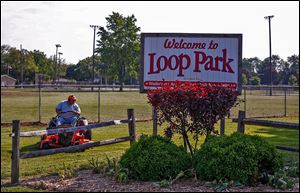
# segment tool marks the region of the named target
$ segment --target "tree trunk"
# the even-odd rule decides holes
[[[124,64],[122,61],[120,73],[120,79],[119,77],[120,83],[120,92],[124,91],[123,90],[124,82],[124,73],[125,75],[124,70]]]
[[[183,133],[182,134],[188,148],[189,148],[191,155],[193,155],[193,150],[188,138],[188,136],[185,129],[183,129]]]

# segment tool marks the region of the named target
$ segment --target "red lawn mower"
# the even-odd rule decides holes
[[[45,149],[56,148],[65,147],[69,146],[82,144],[87,143],[91,141],[92,134],[91,129],[85,130],[80,130],[80,129],[73,132],[66,132],[57,134],[49,135],[44,135],[41,137],[41,141],[37,144],[40,149]],[[73,126],[70,124],[65,124],[58,126],[56,125],[58,117],[58,116],[52,118],[48,125],[47,130],[62,128],[69,128]],[[78,116],[75,127],[81,126],[88,125],[88,122],[86,118]]]

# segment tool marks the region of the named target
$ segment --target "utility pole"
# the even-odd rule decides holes
[[[9,77],[9,63],[7,63],[7,74]]]
[[[59,60],[58,71],[58,75],[57,79],[58,77],[58,81],[59,83],[60,75],[60,70],[61,60],[60,55],[62,55],[64,54],[60,52],[58,53],[59,55]]]
[[[58,47],[62,47],[61,46],[60,44],[55,44],[56,48],[55,62],[54,77],[54,83],[56,83],[57,75],[57,61]]]
[[[270,96],[272,96],[272,62],[271,55],[272,57],[271,50],[271,19],[275,16],[273,15],[269,15],[271,16],[266,16],[263,18],[268,19],[269,25],[269,58],[270,74]]]
[[[95,46],[95,40],[96,28],[98,28],[101,26],[94,25],[90,25],[90,27],[94,29],[93,45],[93,57],[92,72],[92,82],[94,83],[95,76],[94,72],[95,64],[95,60],[94,62],[95,58],[94,60]]]
[[[24,70],[23,69],[23,64],[24,66],[23,62],[24,63],[23,57],[23,53],[22,44],[20,44],[20,55],[21,69],[21,85],[23,88],[23,72]]]

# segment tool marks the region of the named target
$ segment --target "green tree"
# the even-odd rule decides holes
[[[267,59],[266,57],[258,67],[257,65],[257,72],[261,80],[261,83],[269,85],[270,83],[270,73],[269,56]],[[272,68],[272,84],[274,85],[278,84],[280,80],[279,77],[279,73],[280,67],[284,61],[277,55],[272,55],[272,64],[271,62]]]
[[[97,34],[100,38],[100,40],[97,40],[98,44],[97,51],[101,56],[102,62],[107,65],[107,72],[113,80],[117,80],[121,83],[120,91],[123,91],[124,77],[126,76],[126,72],[130,76],[136,78],[138,75],[139,69],[139,65],[140,45],[138,32],[140,31],[140,27],[136,27],[136,19],[134,15],[129,16],[125,17],[118,13],[114,12],[106,18],[107,22],[106,29],[104,27],[100,27]]]
[[[8,60],[9,54],[11,47],[8,45],[1,45],[1,75],[4,74],[9,74],[9,72],[8,72],[11,67],[9,62]]]
[[[297,79],[297,82],[299,82],[299,55],[293,55],[287,58],[287,63],[289,63],[290,69],[290,74],[294,75]]]
[[[25,49],[24,48],[22,52],[13,47],[11,47],[7,45],[2,45],[1,48],[1,74],[7,74],[7,68],[10,68],[9,75],[17,79],[17,83],[21,83],[22,66],[23,68],[23,81],[28,82],[32,82],[34,79],[35,71],[36,73],[38,71],[38,67],[35,62],[34,58],[31,53],[27,50]]]
[[[45,53],[38,50],[35,50],[31,52],[31,54],[33,57],[35,62],[38,67],[38,73],[44,74],[46,80],[51,80],[49,79],[53,78],[54,72],[54,62],[51,58],[47,58],[46,54],[43,54]]]
[[[9,75],[17,79],[17,83],[20,83],[21,79],[22,68],[23,66],[23,81],[28,82],[35,82],[35,74],[38,73],[45,75],[43,77],[47,80],[53,78],[54,74],[54,58],[50,56],[49,59],[44,52],[37,50],[29,51],[25,49],[21,51],[15,48],[8,45],[1,45],[1,74],[7,74],[9,68]],[[65,60],[61,59],[60,77],[65,76],[67,67]]]
[[[251,79],[250,77],[250,84],[253,85],[260,85],[261,80],[260,79],[259,77],[255,75],[255,77],[254,75]]]
[[[291,75],[289,78],[288,83],[289,85],[294,86],[299,85],[299,83],[297,79],[294,75]]]
[[[248,84],[250,81],[249,79],[254,76],[257,75],[257,68],[261,65],[262,61],[257,57],[252,57],[254,58],[243,58],[242,63],[242,73],[246,75],[247,79]]]
[[[39,69],[35,62],[33,55],[32,56],[28,50],[23,50],[23,52],[21,58],[21,63],[23,63],[24,73],[23,71],[24,81],[27,82],[33,82],[35,77],[35,73],[38,72]]]
[[[288,80],[291,73],[290,64],[287,62],[285,61],[281,63],[279,67],[279,84],[288,84]]]
[[[76,65],[68,65],[66,69],[66,77],[72,79],[74,79],[78,81],[87,81],[91,80],[92,74],[92,57],[88,57],[84,59],[79,61]],[[100,62],[100,58],[99,56],[95,56],[95,64],[99,64]],[[97,74],[100,72],[96,71],[96,75]],[[96,70],[99,68],[95,68]]]
[[[246,74],[242,74],[242,82],[241,80],[242,84],[243,85],[247,85],[248,83],[247,77]]]

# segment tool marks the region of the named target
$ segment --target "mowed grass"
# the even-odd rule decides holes
[[[136,117],[138,119],[147,119],[151,118],[152,111],[147,99],[147,95],[136,92],[101,92],[100,97],[100,121],[106,121],[114,119],[127,119],[127,108],[134,108]],[[11,122],[12,120],[31,121],[38,121],[39,117],[38,102],[38,91],[30,89],[1,89],[1,122]],[[55,106],[61,101],[67,98],[68,95],[75,94],[78,98],[77,102],[80,106],[82,111],[82,115],[92,122],[98,121],[98,92],[47,92],[42,92],[41,121],[47,124],[51,118],[55,116]],[[247,95],[246,100],[246,113],[247,117],[262,116],[277,116],[284,115],[284,96],[269,96]],[[290,116],[299,117],[299,95],[294,95],[290,96],[287,96],[287,115]],[[237,117],[239,110],[244,110],[244,104],[242,101],[239,106],[232,108],[231,113],[231,117]],[[244,99],[243,94],[238,98]]]
[[[65,153],[52,155],[41,157],[25,159],[21,159],[20,166],[21,178],[27,176],[43,175],[55,173],[63,169],[63,163],[68,164],[75,168],[85,168],[89,165],[88,160],[92,158],[99,158],[102,162],[106,162],[106,156],[110,158],[119,158],[129,147],[129,142],[124,142],[122,143],[88,149],[84,152],[76,153]],[[274,145],[281,145],[299,148],[299,132],[294,130],[281,129],[257,126],[250,126],[246,126],[246,134],[259,135],[265,138],[269,142]],[[11,127],[1,127],[1,179],[10,177],[11,167],[11,138],[8,136],[11,131]],[[108,139],[125,136],[128,136],[128,126],[125,124],[95,129],[93,131],[93,140],[96,141]],[[22,137],[20,145],[21,152],[37,150],[37,143],[41,139],[38,137]],[[137,135],[145,134],[150,136],[152,133],[152,121],[146,122],[136,122],[136,131]],[[225,134],[228,135],[236,131],[237,124],[232,122],[231,119],[226,119],[226,123]],[[286,161],[298,160],[299,153],[284,153]],[[174,142],[179,145],[183,145],[182,140],[179,135],[175,135],[173,139]],[[272,119],[275,120],[293,122],[298,122],[297,118],[287,118],[283,119]],[[21,132],[25,131],[38,130],[43,128],[26,127],[22,127]],[[167,126],[164,125],[159,128],[159,134],[163,136],[163,129]],[[201,137],[200,144],[204,142],[204,137]],[[215,125],[219,129],[219,123]]]
[[[63,169],[63,163],[70,165],[75,168],[87,168],[89,159],[98,157],[102,162],[106,162],[106,156],[110,158],[119,158],[129,147],[129,142],[122,143],[88,149],[84,152],[76,153],[66,153],[58,154],[42,157],[26,159],[20,161],[20,165],[21,179],[28,176],[45,175],[55,173]],[[127,108],[134,108],[137,119],[147,119],[151,118],[151,108],[147,101],[147,95],[136,92],[103,92],[101,95],[101,121],[127,118]],[[37,104],[38,102],[38,93],[26,90],[22,91],[18,90],[1,90],[1,122],[8,122],[17,119],[24,121],[36,121],[38,116]],[[299,131],[258,126],[254,126],[246,125],[246,134],[256,134],[261,136],[274,145],[281,145],[299,148]],[[11,127],[1,127],[1,179],[10,178],[11,166],[11,139],[9,135],[11,132]],[[97,121],[97,101],[98,93],[84,92],[77,92],[76,95],[82,110],[82,115],[86,117],[91,121]],[[57,103],[67,97],[72,92],[44,92],[42,102],[43,122],[47,122],[54,115],[54,109]],[[246,108],[251,108],[251,100],[253,100],[253,105],[258,104],[253,110],[253,116],[261,115],[263,110],[270,115],[277,112],[273,109],[267,110],[282,102],[278,97],[271,97],[267,100],[265,96],[249,96],[249,101]],[[106,127],[97,129],[93,129],[93,140],[96,141],[125,136],[128,136],[128,126],[125,124]],[[299,100],[298,96],[289,99],[288,112],[293,112],[295,117],[277,118],[271,120],[299,123],[298,106]],[[41,139],[38,137],[32,137],[28,138],[21,138],[20,148],[22,152],[37,150],[37,143]],[[137,135],[144,134],[152,135],[152,122],[136,122],[136,131]],[[226,126],[225,130],[226,134],[230,134],[236,131],[238,125],[230,120],[232,119],[226,119]],[[284,156],[287,162],[294,160],[298,160],[299,153],[290,153],[284,152]],[[46,128],[38,127],[25,127],[21,127],[21,132],[35,130],[41,130]],[[176,134],[173,139],[176,144],[182,145],[182,139]],[[233,109],[233,116],[236,116],[238,109],[243,109],[242,103],[240,106]],[[163,125],[159,130],[159,134],[163,136],[163,130],[167,125]],[[204,137],[201,137],[200,144],[204,142]],[[215,127],[219,129],[219,122]]]
[[[127,115],[127,108],[134,108],[136,114],[138,119],[145,119],[151,117],[151,107],[147,102],[147,98],[146,94],[141,94],[137,92],[102,92],[100,95],[100,121],[106,121],[114,119],[126,119]],[[38,92],[24,89],[26,90],[1,90],[1,122],[11,122],[12,120],[31,121],[38,121]],[[56,105],[61,101],[66,99],[71,94],[75,94],[77,98],[77,102],[81,109],[82,115],[92,122],[98,121],[98,92],[42,92],[41,121],[47,123],[52,117],[56,115],[55,110]]]

